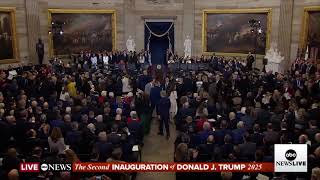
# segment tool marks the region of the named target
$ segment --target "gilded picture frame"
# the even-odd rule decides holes
[[[272,24],[272,8],[257,8],[255,9],[204,9],[202,13],[202,51],[204,55],[210,55],[214,53],[219,56],[240,56],[242,57],[247,56],[247,53],[240,53],[226,52],[222,52],[208,51],[207,37],[208,17],[209,14],[266,14],[267,18],[266,26],[266,30],[265,35],[266,33],[265,52],[266,52],[270,45],[271,30]],[[257,54],[257,57],[262,57],[265,55],[263,54]]]
[[[10,22],[9,22],[11,30],[11,36],[12,36],[11,40],[12,46],[12,58],[8,58],[0,59],[0,64],[18,63],[20,62],[19,52],[18,45],[18,40],[16,30],[16,8],[14,7],[0,7],[0,14],[3,13],[8,13],[10,17]],[[2,47],[0,50],[1,51],[3,51]]]
[[[117,34],[116,25],[116,10],[95,9],[94,9],[48,9],[48,27],[50,31],[52,28],[52,23],[51,25],[52,19],[52,14],[111,14],[112,18],[111,17],[112,21],[112,51],[116,50],[116,32]],[[49,56],[50,58],[54,56],[53,39],[53,35],[49,33]]]
[[[320,6],[307,6],[309,7],[304,7],[304,13],[302,22],[303,28],[301,32],[300,41],[300,48],[305,49],[306,49],[308,37],[309,28],[309,24],[310,12],[320,12]]]

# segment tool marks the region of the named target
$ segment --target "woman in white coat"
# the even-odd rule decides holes
[[[177,101],[177,97],[178,99],[177,94],[176,87],[177,86],[173,85],[170,87],[169,85],[169,91],[170,95],[169,97],[171,105],[170,108],[170,121],[173,122],[174,122],[174,118],[176,115],[178,110]]]

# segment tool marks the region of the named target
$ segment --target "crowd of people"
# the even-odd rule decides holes
[[[236,60],[227,61],[224,57],[203,58],[209,65],[208,70],[188,71],[169,71],[165,74],[159,69],[153,73],[149,63],[140,66],[136,64],[139,56],[134,53],[130,54],[126,62],[127,53],[109,54],[104,56],[81,53],[73,62],[63,64],[56,58],[46,65],[27,66],[11,70],[3,70],[0,74],[0,150],[2,154],[1,179],[42,179],[46,178],[67,179],[94,178],[96,174],[74,174],[67,172],[45,172],[29,174],[18,174],[19,163],[24,161],[66,163],[94,161],[99,162],[134,162],[139,160],[139,153],[135,152],[133,146],[143,147],[143,136],[149,133],[151,120],[159,120],[159,134],[167,139],[175,138],[174,149],[174,162],[242,162],[246,161],[265,162],[273,162],[273,145],[278,143],[285,144],[293,143],[308,144],[308,173],[261,173],[261,175],[276,179],[281,178],[292,179],[296,178],[313,179],[319,178],[320,150],[320,105],[320,70],[313,65],[312,71],[302,67],[304,63],[295,64],[292,69],[284,73],[262,72]],[[241,179],[246,178],[253,179],[259,174],[251,173],[238,173],[224,172],[222,173],[176,173],[176,179]],[[114,174],[103,174],[104,179],[119,179],[134,178],[135,174],[118,173]],[[170,137],[169,125],[175,125],[178,136]],[[138,55],[148,59],[148,52]],[[129,64],[135,65],[131,72],[128,68]],[[121,69],[115,64],[124,64]]]

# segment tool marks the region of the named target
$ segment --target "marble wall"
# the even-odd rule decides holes
[[[301,44],[300,39],[302,32],[303,28],[303,24],[304,8],[306,7],[315,6],[319,6],[320,8],[320,0],[294,0],[293,15],[292,21],[292,25],[291,32],[292,30],[291,43],[291,60],[292,62],[295,58],[297,54],[297,51],[300,45]]]
[[[18,49],[18,57],[23,65],[29,62],[28,43],[27,28],[26,17],[25,0],[4,0],[6,1],[1,0],[0,3],[0,7],[15,7],[16,9],[16,30]],[[2,64],[0,67],[7,68],[9,64]],[[13,63],[15,64],[10,64],[12,66],[16,66],[20,64],[21,63]]]
[[[193,42],[193,55],[200,55],[202,52],[202,13],[203,9],[237,9],[260,8],[272,8],[272,25],[270,42],[286,41],[280,46],[291,46],[285,51],[288,55],[287,61],[295,57],[299,43],[302,26],[303,8],[306,6],[320,5],[320,0],[227,0],[138,0],[53,0],[0,0],[0,7],[17,7],[16,16],[18,41],[19,45],[19,56],[22,63],[36,63],[37,60],[34,46],[38,38],[43,38],[45,45],[45,51],[47,55],[49,51],[48,22],[48,9],[54,8],[67,9],[112,9],[116,10],[116,30],[117,34],[116,39],[116,49],[124,49],[126,40],[130,35],[136,40],[136,49],[141,50],[144,46],[144,23],[145,19],[173,19],[175,26],[175,49],[179,54],[183,54],[183,44],[184,40],[188,34]],[[285,31],[292,32],[288,37],[279,38]],[[293,17],[288,17],[285,12],[280,13],[280,10],[284,11],[292,11]],[[286,7],[287,1],[293,3],[292,8]],[[293,21],[283,26],[281,22],[289,20]],[[0,68],[4,68],[8,65],[0,65]],[[45,63],[50,57],[45,56]]]

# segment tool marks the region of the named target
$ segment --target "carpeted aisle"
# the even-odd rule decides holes
[[[175,124],[170,123],[170,130],[171,136],[169,140],[166,140],[166,136],[161,136],[157,135],[159,123],[157,119],[153,119],[151,123],[150,135],[145,136],[144,142],[144,146],[142,150],[142,162],[173,162],[174,152],[173,154],[174,148],[174,141],[176,137],[176,131],[174,125]],[[172,173],[162,172],[164,173],[138,173],[137,178],[137,180],[173,180],[175,179],[175,175],[176,174]]]

